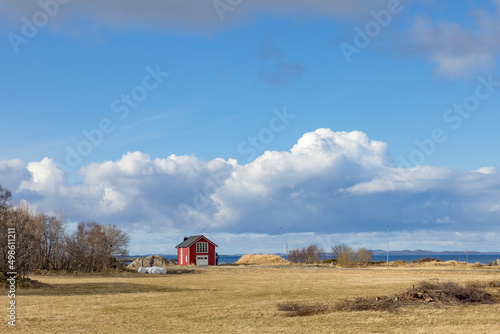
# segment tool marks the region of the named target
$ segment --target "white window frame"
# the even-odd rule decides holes
[[[196,253],[204,254],[208,254],[209,250],[208,249],[208,242],[197,242],[196,245]]]

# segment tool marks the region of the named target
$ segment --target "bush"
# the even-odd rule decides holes
[[[369,264],[369,263],[372,259],[372,251],[362,247],[363,248],[359,248],[357,252],[357,259],[359,262],[361,266],[365,266]]]
[[[442,261],[436,258],[426,257],[422,258],[420,258],[416,260],[413,260],[412,263],[417,263],[434,262],[440,262]]]
[[[368,265],[372,258],[372,251],[362,247],[356,251],[351,247],[344,243],[340,243],[332,247],[332,252],[336,258],[336,264],[337,264],[343,267],[351,267],[356,265],[360,266],[364,266]]]
[[[317,245],[311,245],[306,248],[298,249],[294,249],[290,251],[287,257],[288,261],[296,263],[315,263],[321,261],[321,257],[323,250]]]

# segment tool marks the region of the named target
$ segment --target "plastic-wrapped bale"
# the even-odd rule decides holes
[[[160,273],[158,271],[158,267],[148,267],[147,270],[148,268],[148,273],[151,274],[156,274]]]
[[[148,273],[148,272],[147,268],[141,267],[139,269],[138,267],[138,272],[142,274],[144,274]]]
[[[161,267],[156,267],[155,272],[157,274],[166,274],[167,272],[167,270],[165,268]]]
[[[148,273],[153,274],[166,274],[167,270],[165,268],[159,267],[150,267],[146,269],[148,269]]]

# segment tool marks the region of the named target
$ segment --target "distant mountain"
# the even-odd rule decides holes
[[[416,249],[418,250],[403,250],[389,251],[389,255],[458,255],[465,254],[467,251],[443,251],[439,252],[424,250]],[[500,254],[499,252],[484,252],[472,251],[468,251],[468,255],[479,255],[496,254]],[[383,255],[387,253],[386,250],[378,249],[372,251],[373,255]]]

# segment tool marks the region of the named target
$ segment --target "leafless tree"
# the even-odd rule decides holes
[[[109,245],[109,254],[114,257],[122,257],[128,255],[128,245],[130,242],[130,236],[116,227],[116,225],[108,225],[103,227],[103,231],[107,238]]]
[[[130,237],[115,226],[104,226],[94,222],[88,222],[86,223],[80,223],[72,236],[66,238],[66,244],[67,250],[64,262],[73,270],[81,270],[91,272],[104,270],[117,265],[116,256],[123,256],[127,254],[127,247],[130,240]]]
[[[321,261],[321,256],[323,252],[322,248],[319,246],[314,244],[307,247],[300,249],[292,249],[289,253],[287,258],[290,262],[299,263],[313,263]]]
[[[372,259],[372,251],[363,247],[359,248],[356,255],[357,255],[357,260],[361,266],[366,266]]]
[[[372,251],[362,247],[356,251],[351,247],[344,243],[340,243],[332,247],[332,253],[336,256],[337,264],[343,267],[362,266],[366,266],[372,258]]]
[[[36,229],[33,228],[36,215],[35,211],[27,205],[22,205],[17,207],[10,207],[2,210],[0,222],[0,234],[2,253],[2,259],[0,265],[0,270],[5,276],[7,272],[16,272],[21,277],[26,275],[36,267],[36,257],[35,251],[37,247]],[[15,239],[14,246],[8,243],[9,237],[8,235],[11,230],[15,232],[13,234]],[[13,255],[14,260],[8,256]]]
[[[40,213],[37,218],[39,247],[38,251],[39,259],[39,269],[52,269],[57,270],[61,268],[62,264],[62,256],[64,244],[65,228],[65,222],[63,216],[54,214],[50,215]]]
[[[0,185],[0,210],[8,209],[6,208],[10,207],[10,204],[12,194],[9,190],[5,189]]]
[[[332,247],[332,253],[335,255],[337,264],[344,267],[348,267],[351,266],[353,261],[355,261],[355,253],[353,249],[351,247],[344,243],[340,243]]]
[[[61,214],[48,214],[37,211],[25,203],[17,206],[12,206],[10,201],[12,194],[0,186],[0,274],[5,276],[7,272],[17,272],[19,276],[24,276],[34,269],[57,270],[79,270],[91,272],[119,266],[116,256],[126,256],[130,237],[114,225],[105,226],[94,222],[86,223],[80,223],[74,233],[67,234],[65,228],[65,220]],[[11,239],[11,244],[9,245],[9,234],[15,234],[15,240]],[[15,257],[15,261],[8,260]]]

